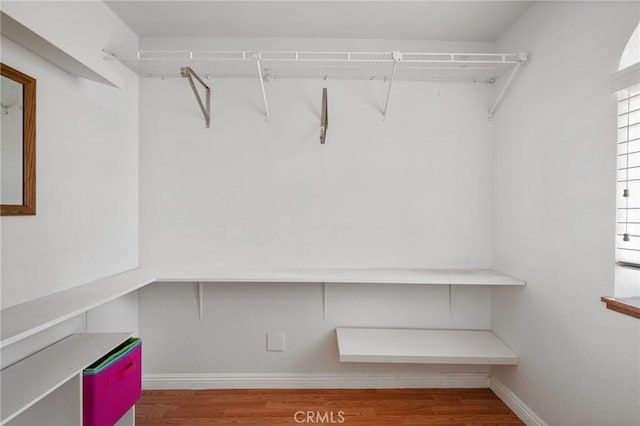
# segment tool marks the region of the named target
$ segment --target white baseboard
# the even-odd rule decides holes
[[[326,375],[304,374],[208,374],[151,374],[143,376],[143,389],[217,389],[258,388],[303,389],[347,389],[354,388],[358,389],[375,388],[488,388],[490,382],[489,373],[484,372],[470,373],[435,373],[419,375]]]
[[[523,401],[511,390],[504,385],[500,380],[491,375],[489,388],[514,412],[527,426],[550,426],[545,422]]]

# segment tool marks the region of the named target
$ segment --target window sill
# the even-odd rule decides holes
[[[620,298],[606,297],[601,297],[601,301],[605,303],[607,308],[620,313],[634,317],[640,319],[640,297],[632,297]]]

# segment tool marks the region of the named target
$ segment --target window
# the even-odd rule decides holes
[[[631,88],[618,92],[618,134],[617,139],[618,145],[617,170],[617,259],[620,263],[636,265],[640,266],[640,84]]]
[[[617,191],[616,260],[622,264],[631,265],[640,267],[640,84],[638,84],[638,66],[640,62],[640,24],[631,37],[623,53],[620,63],[620,70],[614,78],[618,97],[617,122]]]

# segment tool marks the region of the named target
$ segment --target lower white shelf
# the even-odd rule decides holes
[[[1,414],[0,425],[4,425],[64,384],[76,375],[80,374],[82,370],[130,337],[132,333],[90,333],[88,334],[74,334],[0,371],[1,399]]]
[[[486,330],[448,330],[402,329],[346,328],[336,328],[340,358],[340,362],[406,363],[447,364],[504,365],[517,365],[519,360],[518,356],[501,341],[493,332]]]

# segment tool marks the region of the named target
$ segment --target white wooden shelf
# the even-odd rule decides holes
[[[248,268],[192,268],[162,272],[137,269],[95,281],[4,309],[0,313],[1,333],[0,348],[4,347],[124,295],[137,290],[153,282],[232,282],[271,283],[275,282],[336,284],[341,283],[427,285],[498,285],[519,286],[526,285],[525,281],[488,269],[416,269],[382,268],[359,269],[355,268],[269,268],[258,269]]]
[[[131,333],[93,333],[89,334],[74,334],[8,367],[0,372],[1,396],[1,416],[0,425],[4,425],[64,384],[76,375],[80,374],[82,370],[130,337]]]
[[[156,275],[156,281],[175,282],[286,282],[307,283],[347,283],[380,284],[455,285],[526,285],[525,281],[518,279],[490,269],[441,269],[399,268],[267,268],[260,269],[244,268],[193,268],[188,270],[163,271]]]
[[[18,44],[32,51],[67,72],[73,75],[115,87],[121,88],[123,85],[123,79],[119,76],[105,67],[104,64],[90,65],[88,61],[81,61],[77,57],[66,52],[66,51],[31,29],[21,23],[3,11],[1,14],[1,19],[2,35],[6,36]]]
[[[336,331],[341,362],[453,364],[500,365],[513,365],[518,364],[519,357],[512,351],[493,333],[487,330],[446,330],[400,329],[344,328],[338,328]]]
[[[153,277],[141,270],[134,270],[95,281],[4,309],[0,313],[1,335],[0,348],[6,346],[64,321],[140,288],[154,281]]]

